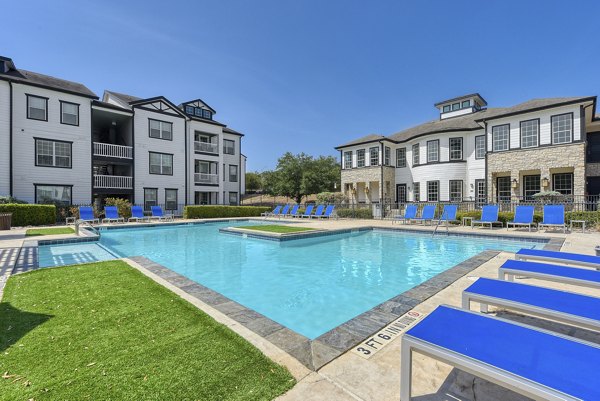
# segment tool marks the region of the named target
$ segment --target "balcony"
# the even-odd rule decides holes
[[[117,145],[97,142],[93,142],[93,156],[110,157],[124,159],[133,159],[133,147],[127,146]]]
[[[213,153],[217,154],[218,152],[218,144],[214,143],[206,142],[195,141],[194,144],[194,150],[200,152]]]
[[[133,177],[127,176],[103,175],[94,175],[94,188],[120,189],[133,189]]]
[[[200,184],[209,184],[213,185],[218,184],[218,175],[216,174],[199,173],[195,173],[194,175],[194,179],[195,183]]]

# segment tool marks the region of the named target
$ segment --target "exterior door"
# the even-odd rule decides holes
[[[475,180],[475,198],[476,206],[481,207],[479,206],[483,205],[487,203],[487,198],[485,180],[481,179],[477,179],[479,180]]]
[[[407,184],[397,184],[396,187],[396,201],[398,204],[402,204],[407,202]]]

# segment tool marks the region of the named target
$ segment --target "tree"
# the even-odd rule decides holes
[[[261,189],[262,189],[262,180],[260,174],[256,172],[249,172],[245,174],[245,179],[246,191],[249,192],[255,192]]]
[[[263,180],[267,192],[276,195],[286,196],[295,199],[297,203],[301,203],[302,199],[307,195],[327,191],[333,191],[340,179],[340,171],[339,166],[335,158],[330,156],[326,157],[321,156],[316,159],[309,155],[302,153],[295,155],[287,151],[278,161],[276,170],[267,174],[263,173]]]

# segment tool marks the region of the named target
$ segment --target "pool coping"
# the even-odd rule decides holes
[[[289,354],[310,370],[316,371],[415,307],[496,256],[502,252],[495,250],[486,250],[438,274],[415,287],[403,292],[364,312],[312,340],[217,292],[143,256],[127,257],[142,268],[168,282],[190,296],[214,308]],[[39,268],[37,254],[39,245],[58,244],[95,241],[99,238],[93,234],[85,237],[59,240],[35,240],[25,241],[13,270],[13,275]],[[250,233],[246,236],[278,241],[282,241],[366,231],[412,232],[426,234],[430,232],[402,227],[369,227],[297,233],[293,235],[275,237],[267,236],[260,233]],[[556,237],[541,237],[533,238],[525,236],[484,234],[480,233],[451,233],[447,235],[525,240],[535,242],[545,243],[543,250],[560,250],[565,239]],[[211,221],[176,223],[176,225],[192,225],[218,221]],[[233,220],[222,218],[219,222]],[[238,236],[246,233],[233,232]]]

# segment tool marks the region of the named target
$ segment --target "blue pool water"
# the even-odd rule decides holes
[[[487,249],[515,251],[521,248],[540,248],[543,243],[470,237],[436,236],[411,232],[367,231],[280,242],[248,238],[218,232],[219,228],[236,225],[247,225],[248,222],[224,223],[110,230],[103,231],[99,243],[41,246],[39,256],[40,266],[48,266],[104,260],[128,256],[144,256],[228,297],[311,339],[315,338],[346,321],[423,282],[443,271]]]

